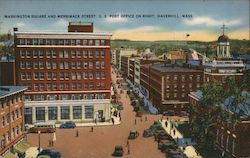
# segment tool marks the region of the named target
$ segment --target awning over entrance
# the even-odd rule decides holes
[[[28,148],[29,150],[30,145],[24,141],[22,141],[14,147],[14,150],[19,153],[24,153]]]
[[[9,152],[4,156],[2,157],[5,158],[17,158],[17,156],[16,156],[10,152]]]

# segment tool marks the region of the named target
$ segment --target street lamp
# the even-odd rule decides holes
[[[40,153],[40,133],[42,132],[38,131],[38,150]]]

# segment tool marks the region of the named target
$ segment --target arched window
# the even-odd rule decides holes
[[[5,135],[3,135],[1,139],[1,147],[2,149],[5,145]]]

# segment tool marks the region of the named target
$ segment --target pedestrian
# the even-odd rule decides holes
[[[135,120],[135,126],[136,124],[136,118]]]
[[[129,140],[127,138],[127,142],[126,147],[129,147]]]
[[[54,144],[54,141],[52,139],[51,141],[51,146],[55,145]]]
[[[119,111],[119,118],[121,118],[121,113]]]
[[[111,118],[113,124],[114,126],[114,118]]]
[[[128,147],[128,154],[130,154],[130,147]]]
[[[95,122],[97,126],[97,118],[95,118]]]
[[[49,146],[52,146],[51,140],[49,140]]]
[[[162,122],[164,115],[162,115],[161,119],[161,123]]]
[[[145,116],[145,121],[147,121],[147,116]]]
[[[168,122],[166,120],[165,124],[166,128],[168,126]]]
[[[91,128],[91,132],[93,132],[93,125]]]
[[[78,137],[79,136],[78,129],[76,131],[76,137]]]
[[[174,128],[173,132],[174,136],[176,132]]]

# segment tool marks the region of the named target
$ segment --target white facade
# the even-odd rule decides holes
[[[91,100],[61,100],[47,101],[49,100],[41,101],[25,101],[25,118],[27,122],[25,123],[30,124],[32,124],[36,122],[42,122],[53,121],[56,123],[58,123],[66,121],[83,122],[87,122],[100,121],[103,119],[107,121],[111,119],[110,110],[110,100],[108,99],[95,99]]]
[[[131,49],[120,49],[122,50],[117,50],[117,54],[116,59],[118,69],[121,70],[121,56],[131,56],[133,54],[137,54],[137,50]]]

